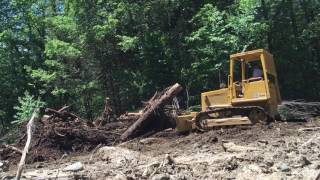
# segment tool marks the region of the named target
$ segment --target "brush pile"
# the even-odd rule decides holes
[[[35,122],[35,127],[30,148],[31,150],[27,155],[26,163],[31,163],[41,161],[55,160],[60,158],[65,154],[69,154],[76,155],[85,152],[91,151],[99,145],[114,145],[118,143],[130,139],[126,137],[134,138],[143,135],[144,137],[173,126],[172,122],[172,118],[165,107],[182,88],[179,84],[175,84],[160,93],[156,93],[145,105],[144,109],[138,113],[125,113],[115,120],[112,121],[112,110],[109,105],[108,98],[106,98],[104,111],[93,123],[83,119],[72,113],[66,110],[70,107],[64,107],[58,110],[47,108],[43,117],[39,120]],[[0,146],[0,156],[3,160],[10,159],[11,163],[16,163],[19,159],[21,155],[21,151],[26,141],[26,136],[24,135],[13,144]],[[25,132],[25,130],[20,131]]]
[[[282,120],[306,120],[311,119],[315,117],[320,116],[320,102],[314,102],[296,101],[284,101],[278,108],[278,110]]]
[[[117,143],[120,136],[127,128],[131,123],[127,121],[120,121],[108,123],[104,126],[97,127],[83,120],[73,113],[67,112],[65,108],[58,110],[47,108],[45,114],[41,120],[36,121],[35,129],[31,146],[31,150],[28,154],[27,163],[31,163],[39,161],[55,160],[62,157],[65,154],[77,154],[90,151],[100,144],[105,145],[112,145]],[[10,148],[4,148],[0,155],[2,159],[10,159],[12,163],[16,163],[21,155],[19,151],[15,151]],[[23,149],[26,139],[25,135],[9,146],[19,149]]]

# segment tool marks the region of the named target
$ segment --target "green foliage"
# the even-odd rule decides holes
[[[136,37],[122,36],[118,36],[120,40],[120,43],[119,41],[118,45],[123,52],[128,52],[126,51],[130,50],[134,49],[137,45],[138,38]]]
[[[3,125],[9,124],[17,110],[12,107],[19,105],[18,97],[25,97],[24,92],[29,91],[46,100],[48,106],[57,107],[72,103],[75,111],[85,118],[92,119],[102,110],[104,98],[109,96],[115,113],[119,113],[141,107],[141,100],[145,100],[155,92],[176,82],[180,83],[188,90],[192,104],[199,104],[200,93],[206,90],[218,88],[220,81],[227,81],[229,54],[263,47],[273,53],[276,60],[283,99],[301,98],[319,100],[319,82],[320,36],[320,3],[316,1],[262,1],[250,0],[228,1],[196,1],[186,0],[182,1],[162,0],[138,1],[112,0],[99,0],[95,1],[73,0],[58,1],[54,0],[17,0],[0,2],[0,82],[0,120]]]
[[[212,84],[212,80],[219,82],[219,75],[223,70],[227,75],[228,67],[228,56],[233,53],[249,49],[260,48],[264,47],[263,43],[265,42],[265,36],[267,29],[267,25],[262,22],[258,22],[255,18],[255,14],[257,6],[248,1],[241,1],[240,9],[234,12],[237,14],[229,14],[225,11],[221,11],[211,4],[204,5],[195,16],[191,19],[191,23],[197,28],[192,32],[190,36],[186,37],[186,41],[190,47],[190,54],[194,57],[195,61],[191,63],[191,69],[183,72],[192,74],[188,75],[195,78],[192,80],[198,82],[197,86],[203,85],[205,89],[216,88],[218,83],[214,87]]]
[[[96,38],[98,39],[102,39],[107,35],[114,35],[116,32],[116,28],[118,24],[119,20],[115,18],[112,16],[108,16],[107,19],[107,23],[106,23],[102,25],[98,25],[94,26],[94,29],[96,34]]]
[[[30,95],[28,91],[26,91],[23,97],[19,97],[18,99],[19,105],[14,107],[14,108],[17,112],[15,116],[13,117],[17,120],[15,120],[10,123],[15,124],[20,124],[24,122],[29,120],[34,112],[38,113],[40,108],[44,107],[46,103],[40,100],[42,99],[38,98],[40,97],[36,98],[32,95]]]
[[[80,51],[75,47],[72,44],[55,39],[51,40],[49,40],[46,44],[45,52],[49,59],[57,56],[61,57],[76,58],[80,56],[81,55],[81,51]]]
[[[46,18],[46,22],[51,31],[50,32],[51,36],[54,36],[58,38],[59,39],[66,41],[72,41],[73,38],[76,38],[77,28],[77,26],[75,22],[71,17],[67,16],[53,16],[55,17],[50,17]]]

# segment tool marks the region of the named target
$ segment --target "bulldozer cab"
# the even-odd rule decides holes
[[[202,111],[205,111],[209,109],[216,108],[240,106],[259,106],[265,108],[271,116],[277,113],[277,105],[281,103],[281,99],[278,86],[277,75],[274,62],[273,57],[270,53],[262,49],[255,50],[234,54],[230,56],[230,73],[228,77],[228,86],[229,87],[217,90],[205,92],[201,94],[201,103]]]
[[[234,54],[230,56],[230,73],[228,77],[228,86],[229,87],[217,90],[205,92],[201,94],[201,103],[202,111],[212,108],[236,106],[249,106],[274,107],[272,108],[266,108],[274,115],[276,106],[281,103],[281,99],[278,86],[277,75],[274,62],[273,57],[270,53],[262,49],[255,50]]]
[[[250,51],[234,54],[230,56],[230,73],[228,77],[228,86],[217,90],[214,90],[201,93],[201,111],[182,115],[177,117],[177,129],[181,132],[192,129],[206,130],[218,126],[243,125],[253,124],[259,122],[266,122],[270,119],[275,119],[278,113],[277,110],[277,106],[281,103],[281,99],[279,90],[275,65],[272,54],[262,49]]]
[[[275,68],[274,60],[272,55],[266,51],[262,49],[257,50],[234,54],[230,56],[230,71],[228,87],[231,95],[230,102],[233,105],[250,104],[259,105],[260,102],[264,103],[267,101],[273,101],[268,103],[280,104],[281,100],[280,95],[278,87],[277,76]]]

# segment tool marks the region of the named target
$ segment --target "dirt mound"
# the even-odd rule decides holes
[[[174,126],[173,118],[171,115],[174,108],[168,108],[167,106],[171,101],[183,88],[178,84],[175,84],[156,94],[146,103],[142,111],[137,113],[127,113],[119,117],[117,121],[111,122],[112,118],[112,110],[109,104],[109,98],[106,98],[104,112],[92,123],[84,120],[72,113],[66,111],[70,106],[66,106],[58,110],[47,108],[45,114],[41,120],[36,122],[36,128],[34,131],[30,148],[26,161],[28,164],[41,161],[58,160],[66,154],[78,155],[85,152],[91,151],[99,145],[114,145],[120,142],[141,136],[146,137],[170,127]],[[24,147],[27,137],[23,136],[14,144],[10,148],[6,147],[0,151],[0,156],[5,160],[9,159],[11,163],[16,164],[20,157],[21,151]]]
[[[284,101],[278,108],[279,114],[280,112],[281,119],[289,121],[292,120],[308,120],[318,116],[320,116],[320,102],[309,102],[301,101],[295,100],[297,101]]]
[[[29,164],[36,162],[56,160],[61,158],[66,154],[70,154],[74,156],[91,151],[99,145],[114,145],[120,142],[143,135],[143,137],[149,136],[159,131],[173,126],[171,114],[164,106],[174,97],[177,92],[182,89],[180,85],[177,84],[166,89],[161,93],[157,93],[149,100],[141,113],[128,113],[119,117],[117,121],[110,122],[112,109],[111,111],[106,97],[105,109],[100,117],[96,119],[93,123],[83,120],[75,114],[66,111],[68,106],[64,107],[59,110],[55,110],[50,108],[46,109],[45,114],[41,120],[37,121],[35,127],[30,148],[31,149],[27,156],[26,163]],[[0,156],[5,160],[10,160],[10,164],[16,164],[20,158],[21,154],[21,149],[23,149],[27,138],[24,134],[15,144],[11,145],[11,148],[6,147],[0,152]],[[22,132],[26,132],[24,129]]]
[[[36,121],[36,123],[30,152],[28,154],[26,162],[29,163],[54,160],[60,159],[65,154],[78,155],[92,150],[100,144],[103,145],[112,145],[117,144],[120,136],[132,123],[129,121],[122,121],[112,122],[105,125],[97,127],[85,121],[73,114],[65,111],[61,112],[53,110],[48,112],[41,120]],[[9,148],[4,148],[0,155],[3,160],[10,160],[10,164],[16,164],[22,155],[20,153]],[[12,145],[22,150],[26,141],[26,135],[24,135]]]

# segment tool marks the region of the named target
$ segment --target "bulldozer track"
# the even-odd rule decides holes
[[[242,107],[235,107],[215,108],[208,108],[207,111],[201,112],[195,117],[195,124],[198,130],[203,131],[211,130],[215,127],[226,127],[226,125],[217,126],[209,127],[204,127],[203,125],[203,121],[207,120],[208,118],[212,119],[216,119],[218,120],[222,118],[228,118],[236,116],[247,117],[248,117],[252,124],[259,123],[259,122],[265,124],[268,122],[269,117],[262,107],[256,106],[244,106]],[[260,118],[259,116],[259,112],[263,114],[260,114]],[[257,115],[256,115],[258,111],[258,118]],[[235,126],[236,125],[232,125],[231,127]],[[227,126],[230,127],[230,125]]]

